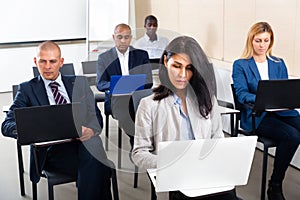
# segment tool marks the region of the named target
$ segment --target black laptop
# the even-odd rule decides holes
[[[260,80],[258,84],[258,87],[254,106],[254,110],[258,111],[262,111],[268,109],[291,109],[300,108],[300,79],[287,79],[283,80]]]
[[[70,104],[50,105],[42,106],[26,107],[22,108],[18,108],[14,110],[18,135],[17,140],[19,144],[24,145],[35,143],[55,141],[69,139],[74,139],[80,137],[81,135],[82,115],[80,111],[80,103],[74,103]]]

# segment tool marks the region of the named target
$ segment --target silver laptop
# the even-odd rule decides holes
[[[158,160],[156,174],[156,192],[174,191],[179,190],[189,196],[196,196],[219,192],[229,190],[238,185],[243,185],[247,184],[257,141],[257,136],[249,136],[245,137],[235,137],[215,139],[209,139],[182,141],[163,142],[159,143],[158,150]]]

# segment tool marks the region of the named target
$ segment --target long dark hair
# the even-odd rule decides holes
[[[216,92],[216,88],[215,77],[212,65],[208,60],[206,55],[196,40],[190,37],[186,36],[180,36],[171,41],[164,51],[161,57],[160,62],[159,76],[161,84],[153,90],[154,94],[154,100],[161,100],[165,98],[174,93],[174,87],[170,81],[167,70],[165,66],[163,66],[164,62],[164,57],[165,55],[168,61],[173,55],[183,53],[187,54],[190,58],[193,67],[192,69],[193,75],[189,83],[190,83],[188,87],[194,91],[191,93],[195,95],[199,106],[199,111],[202,116],[206,118],[212,109],[212,99]]]

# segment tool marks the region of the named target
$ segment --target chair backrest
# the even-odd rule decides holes
[[[150,60],[152,70],[158,70],[160,65],[159,62],[160,62],[160,58],[152,58],[148,59]]]
[[[84,74],[96,74],[97,69],[96,68],[97,61],[85,61],[81,62],[82,64],[83,75]]]
[[[236,93],[236,91],[233,84],[231,84],[232,96],[233,94],[234,105],[236,110],[240,110],[242,106],[238,101]]]
[[[64,75],[75,75],[75,72],[73,63],[65,63],[67,64],[63,64],[63,65],[60,69],[61,74]],[[38,76],[39,74],[39,72],[36,66],[33,66],[33,71],[34,77]]]
[[[242,106],[242,104],[238,102],[238,101],[235,89],[233,84],[231,84],[232,93],[234,102],[235,109],[240,111]],[[238,129],[238,132],[244,135],[252,135],[251,132],[243,130],[244,129]],[[239,123],[240,119],[241,119],[241,115],[239,114],[237,114],[236,118],[237,122],[235,123]]]
[[[135,114],[136,112],[141,99],[152,94],[152,89],[143,89],[145,90],[140,90],[136,91],[132,94],[132,98],[134,109]]]
[[[82,69],[83,73],[87,78],[90,86],[95,85],[96,85],[96,73],[97,69],[96,66],[97,68],[96,64],[97,66],[97,61],[83,61],[82,64]]]
[[[12,90],[13,98],[14,100],[14,96],[15,97],[18,90],[18,85],[12,85]]]

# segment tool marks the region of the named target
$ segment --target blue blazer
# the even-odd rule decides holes
[[[97,67],[97,76],[96,83],[98,90],[104,92],[110,88],[110,77],[113,75],[122,75],[121,67],[120,62],[118,58],[116,47],[114,47],[109,50],[103,53],[98,56]],[[152,78],[152,70],[149,59],[148,53],[145,51],[140,49],[136,49],[130,46],[129,49],[129,64],[128,62],[129,70],[129,74],[146,74],[147,78],[145,88],[151,88],[153,83]]]
[[[253,57],[249,59],[240,59],[236,60],[233,64],[232,78],[237,97],[239,102],[243,105],[241,109],[241,127],[245,130],[252,131],[252,115],[251,117],[252,110],[244,104],[253,104],[255,101],[258,83],[261,78],[257,66]],[[283,59],[278,58],[274,57],[269,57],[271,58],[267,58],[268,64],[268,74],[270,80],[281,79],[288,79],[288,75],[286,66]],[[293,116],[297,115],[297,111],[282,111],[280,112],[276,112],[277,114],[285,116]],[[260,116],[256,118],[256,129],[266,114],[266,111]]]
[[[2,125],[2,132],[4,136],[17,137],[16,132],[16,125],[14,115],[14,109],[16,108],[36,106],[50,105],[43,80],[40,76],[34,78],[29,81],[20,84],[16,95],[13,103],[9,110],[5,119]],[[62,80],[64,84],[70,100],[72,102],[80,102],[82,107],[83,125],[90,128],[94,130],[95,133],[101,133],[101,128],[96,116],[95,107],[94,95],[88,84],[86,77],[80,76],[62,76]],[[40,178],[36,172],[33,155],[31,151],[30,168],[30,179],[34,182],[38,182]],[[40,155],[41,161],[40,166],[43,166],[46,158],[46,151],[41,151]]]

